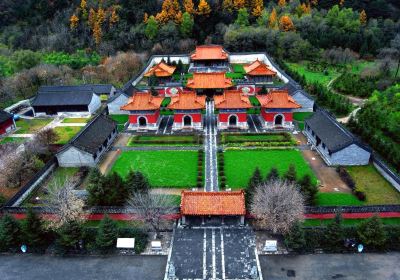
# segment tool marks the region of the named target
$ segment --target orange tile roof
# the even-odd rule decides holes
[[[220,72],[216,73],[212,73],[193,73],[193,78],[188,79],[186,87],[196,89],[215,89],[228,88],[232,86],[232,82],[230,78],[226,78],[224,72]]]
[[[267,76],[265,75],[274,76],[278,73],[269,68],[266,64],[262,62],[257,59],[257,60],[250,64],[246,66],[244,66],[244,70],[245,70],[247,75],[262,76]]]
[[[165,63],[162,60],[161,62],[152,67],[149,71],[144,74],[145,77],[149,77],[155,75],[153,76],[160,77],[166,77],[171,76],[174,72],[176,68],[175,66],[170,66]]]
[[[216,45],[205,45],[201,46],[197,46],[195,52],[191,55],[191,59],[194,60],[227,60],[228,58],[228,54],[224,51],[222,46]]]
[[[138,92],[133,94],[133,96],[129,98],[127,104],[121,107],[121,110],[127,110],[125,111],[136,110],[155,110],[159,109],[164,98],[165,97],[157,96],[152,96],[151,93],[147,92]]]
[[[290,108],[294,109],[297,108],[301,108],[301,104],[300,106],[289,94],[287,90],[272,90],[271,92],[265,95],[257,95],[257,97],[261,104],[261,107],[266,108],[285,109],[285,108],[289,109]]]
[[[243,190],[239,191],[232,191],[228,192],[224,191],[218,192],[190,191],[182,191],[181,204],[181,214],[184,215],[246,215],[244,192]]]
[[[238,109],[251,108],[252,106],[247,96],[244,96],[240,90],[225,90],[223,94],[223,95],[214,95],[215,107],[218,109]]]
[[[169,109],[186,110],[203,109],[205,108],[205,96],[197,96],[196,92],[191,91],[189,92],[179,93],[178,95],[174,96],[171,97],[171,101],[169,105],[168,106]]]

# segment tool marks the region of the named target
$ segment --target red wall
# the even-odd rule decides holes
[[[238,122],[247,122],[247,113],[219,113],[218,118],[219,122],[228,122],[229,116],[232,115],[236,115],[238,118]]]
[[[282,114],[283,115],[285,119],[286,120],[283,120],[288,122],[293,120],[293,113],[291,112],[279,113],[281,112],[268,112],[267,114],[263,108],[261,111],[261,115],[263,116],[264,120],[269,122],[273,122],[274,120],[275,115],[280,114]]]
[[[148,123],[157,123],[157,122],[159,115],[159,111],[156,111],[152,114],[135,114],[129,115],[129,123],[137,124],[138,117],[143,116],[147,118]]]
[[[178,113],[180,114],[175,113],[174,116],[174,122],[181,123],[179,122],[183,122],[183,117],[187,115],[190,115],[192,118],[192,122],[201,122],[202,120],[202,114],[200,113],[192,113],[184,114]]]
[[[13,120],[11,119],[8,120],[0,124],[0,135],[4,134],[6,133],[6,129],[11,126],[13,125]]]

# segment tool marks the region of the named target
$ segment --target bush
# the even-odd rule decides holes
[[[346,184],[350,189],[354,191],[356,187],[356,186],[355,182],[351,176],[345,168],[341,166],[338,166],[336,169],[340,177]]]
[[[24,240],[28,246],[36,247],[40,247],[46,243],[45,237],[45,233],[43,221],[39,218],[37,214],[33,212],[32,208],[28,208],[27,216],[22,225],[22,227],[24,235]]]
[[[56,241],[56,245],[59,252],[63,254],[71,250],[75,250],[79,249],[79,242],[83,236],[82,226],[77,222],[75,221],[71,221],[64,224],[57,230],[58,236]]]
[[[115,221],[114,221],[107,215],[105,215],[99,226],[97,233],[96,242],[97,248],[99,248],[102,252],[106,252],[114,248],[116,244],[116,241],[118,237],[118,227]]]
[[[304,229],[303,229],[301,224],[297,222],[285,237],[285,242],[286,246],[297,252],[303,252],[306,244],[305,235]]]
[[[135,253],[138,254],[142,253],[145,249],[147,245],[148,241],[148,234],[144,231],[140,229],[136,228],[128,227],[130,228],[121,228],[120,227],[118,236],[121,238],[135,238]]]
[[[357,229],[357,233],[360,240],[366,247],[368,249],[382,249],[385,247],[387,239],[387,234],[384,227],[382,222],[379,217],[373,215],[373,217],[364,221],[358,225]]]
[[[366,196],[365,189],[363,187],[357,186],[353,192],[356,197],[361,201],[365,201],[366,200]]]
[[[0,194],[0,207],[4,205],[5,204],[7,200],[6,199],[3,195]]]
[[[6,251],[13,248],[17,248],[20,244],[21,232],[21,228],[20,224],[15,218],[8,214],[6,214],[1,218],[0,223],[0,251]]]

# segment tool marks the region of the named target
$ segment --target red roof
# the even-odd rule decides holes
[[[174,72],[176,68],[175,66],[170,66],[168,65],[162,61],[161,62],[151,68],[150,69],[149,71],[144,74],[145,77],[149,77],[155,75],[153,76],[160,77],[166,77],[171,76]]]
[[[261,104],[261,107],[265,108],[282,109],[288,109],[293,108],[291,109],[301,108],[301,104],[300,106],[289,94],[287,90],[272,90],[271,92],[265,95],[257,95],[257,97]]]
[[[214,95],[215,107],[218,109],[239,109],[252,108],[251,102],[250,102],[248,97],[243,95],[241,90],[225,90],[223,94],[224,95]]]
[[[171,101],[169,105],[168,106],[169,109],[188,110],[199,109],[204,109],[205,107],[205,96],[197,96],[196,92],[191,91],[189,92],[182,92],[176,95],[171,97]]]
[[[250,64],[246,66],[244,66],[244,70],[245,70],[247,75],[256,76],[274,76],[278,73],[269,68],[266,64],[261,61],[257,60]]]
[[[197,89],[215,89],[228,88],[232,86],[232,82],[230,78],[226,78],[224,72],[214,72],[212,73],[193,73],[193,78],[188,79],[186,87],[190,88]]]
[[[121,110],[133,111],[134,110],[155,110],[159,109],[164,98],[165,97],[157,96],[152,96],[151,93],[147,92],[138,92],[133,94],[133,96],[129,98],[127,104],[121,107]]]
[[[181,204],[181,215],[245,215],[246,211],[245,206],[244,190],[239,191],[228,191],[215,192],[193,191],[182,191]]]
[[[202,46],[197,46],[195,52],[191,55],[191,59],[194,60],[226,60],[228,59],[228,55],[221,46],[217,45],[204,45]]]

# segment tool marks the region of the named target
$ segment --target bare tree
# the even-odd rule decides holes
[[[49,128],[41,130],[34,136],[34,138],[25,145],[26,149],[34,151],[39,154],[46,154],[50,152],[50,145],[53,144],[58,141],[59,137],[57,133],[52,128]]]
[[[257,187],[255,191],[251,205],[251,211],[255,216],[261,227],[270,230],[274,233],[279,233],[283,234],[289,231],[293,224],[303,219],[304,211],[304,200],[298,188],[294,183],[290,183],[286,181],[274,180],[267,183],[262,184]]]
[[[47,204],[49,208],[52,212],[56,214],[55,219],[50,223],[49,227],[56,229],[60,227],[64,224],[73,221],[78,221],[80,222],[84,220],[84,213],[83,208],[85,204],[83,200],[74,193],[75,181],[70,178],[66,178],[63,182],[50,185],[47,189]]]
[[[139,192],[139,193],[134,194],[130,200],[128,200],[128,205],[135,209],[139,218],[146,223],[144,224],[155,232],[158,239],[160,230],[164,225],[165,219],[164,221],[163,216],[168,214],[172,214],[174,206],[169,196],[163,195],[157,195]]]

